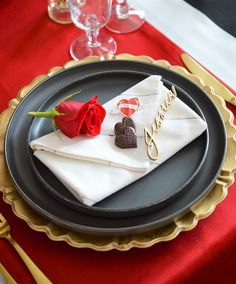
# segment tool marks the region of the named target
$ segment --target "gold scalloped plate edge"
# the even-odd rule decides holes
[[[236,170],[236,157],[235,153],[236,137],[236,129],[233,123],[233,114],[227,108],[224,100],[215,94],[211,87],[206,86],[200,78],[193,75],[184,68],[180,66],[171,66],[169,62],[165,60],[155,60],[148,56],[143,55],[139,56],[135,56],[130,54],[121,54],[116,56],[116,59],[138,61],[159,65],[172,70],[186,77],[202,88],[211,97],[218,107],[224,119],[227,131],[227,135],[230,134],[227,140],[228,147],[230,144],[231,152],[226,154],[226,160],[228,163],[226,167],[222,167],[222,174],[216,182],[209,194],[192,207],[190,212],[169,225],[147,233],[136,235],[114,237],[104,237],[85,235],[75,232],[67,230],[43,218],[27,205],[13,187],[8,187],[0,185],[0,189],[3,193],[3,198],[6,203],[10,204],[15,215],[26,221],[31,228],[37,231],[46,233],[49,238],[54,241],[65,241],[71,246],[79,248],[90,248],[99,251],[106,251],[114,249],[122,251],[126,251],[134,247],[139,248],[147,248],[157,243],[174,239],[180,232],[191,230],[198,224],[198,221],[209,216],[213,212],[215,208],[227,195],[229,186],[233,184],[234,180],[234,173]],[[88,57],[80,61],[69,61],[62,67],[54,67],[49,70],[47,74],[37,76],[31,83],[20,90],[16,98],[9,103],[9,108],[14,108],[20,101],[31,90],[47,78],[66,69],[83,64],[100,61],[99,57]],[[3,123],[7,124],[9,120],[2,121],[2,113],[0,119],[0,127]],[[1,159],[4,159],[4,154],[0,153]]]

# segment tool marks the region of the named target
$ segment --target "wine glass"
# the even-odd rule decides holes
[[[141,27],[144,24],[145,20],[145,15],[144,11],[139,10],[135,10],[131,8],[126,0],[117,0],[114,2],[116,3],[112,5],[112,11],[109,23],[105,26],[111,31],[117,33],[127,33],[135,31]]]
[[[51,19],[56,22],[62,24],[68,24],[72,23],[70,12],[66,0],[48,0],[48,14]]]
[[[93,55],[98,56],[102,59],[108,58],[113,56],[116,51],[116,43],[112,37],[107,34],[99,33],[100,29],[105,26],[108,22],[111,14],[112,0],[68,0],[69,10],[70,8],[71,16],[72,20],[77,27],[84,30],[86,32],[73,41],[70,47],[70,51],[71,55],[75,60],[79,60],[87,56]]]

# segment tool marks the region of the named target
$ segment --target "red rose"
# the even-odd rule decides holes
[[[60,103],[56,108],[56,109],[59,114],[54,117],[55,122],[58,128],[66,135],[71,138],[77,136],[81,133],[90,135],[95,136],[99,134],[101,130],[101,125],[104,119],[105,115],[105,110],[97,101],[97,96],[94,96],[91,100],[86,103],[68,101]]]
[[[87,135],[95,136],[99,134],[101,130],[101,125],[104,119],[106,112],[104,108],[99,104],[97,100],[97,96],[94,96],[91,100],[85,103],[72,101],[64,101],[59,104],[56,108],[51,110],[51,112],[47,113],[38,113],[30,112],[31,115],[44,117],[53,118],[58,128],[67,136],[71,138],[77,136],[82,133],[83,134],[89,134]]]

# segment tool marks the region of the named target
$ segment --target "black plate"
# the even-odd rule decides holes
[[[145,231],[162,226],[173,221],[175,217],[186,213],[195,202],[209,191],[219,173],[225,155],[226,139],[224,124],[216,107],[203,91],[187,79],[169,70],[154,65],[129,61],[108,61],[82,65],[67,70],[55,75],[38,86],[25,98],[15,111],[8,127],[5,143],[6,160],[11,175],[18,190],[26,201],[35,209],[49,219],[59,224],[78,231],[103,235],[137,233]],[[29,130],[32,119],[28,117],[26,113],[39,108],[46,99],[55,96],[64,88],[70,91],[75,87],[79,88],[77,82],[85,82],[88,76],[101,76],[108,70],[106,84],[98,81],[96,88],[102,92],[107,88],[113,91],[110,98],[107,93],[100,99],[102,103],[136,83],[135,80],[143,79],[148,75],[155,74],[162,75],[166,83],[170,82],[186,92],[196,103],[202,111],[208,124],[209,138],[209,147],[206,158],[199,173],[193,179],[170,204],[143,215],[132,217],[118,217],[112,219],[105,215],[103,217],[87,214],[82,210],[78,210],[65,206],[46,191],[39,180],[31,161],[32,153],[28,146],[28,140],[40,134],[44,131],[48,132],[50,122],[40,122],[45,125],[41,129],[38,121],[39,133],[34,126],[29,138]],[[113,72],[123,74],[127,72],[126,76],[117,76],[115,83],[109,79]],[[152,182],[154,171],[147,176],[153,187],[159,186]],[[134,186],[142,187],[146,177],[136,182]],[[87,96],[92,91],[92,83],[86,89]],[[165,168],[172,159],[170,159],[160,168]],[[188,96],[181,92],[189,104]],[[201,140],[206,144],[206,137]],[[52,105],[45,103],[48,108]],[[197,107],[194,103],[190,107]],[[53,97],[53,103],[57,103]],[[99,92],[99,97],[103,96]],[[109,210],[109,206],[104,208]]]
[[[36,158],[31,159],[32,167],[35,171],[44,189],[49,191],[54,197],[64,204],[85,213],[109,217],[116,217],[135,216],[146,213],[166,205],[179,195],[188,185],[198,173],[205,159],[208,147],[208,136],[206,131],[204,134],[175,155],[169,160],[159,167],[151,174],[144,177],[140,186],[140,181],[135,182],[116,193],[93,206],[86,206],[79,202],[51,172]],[[99,100],[103,103],[111,99],[119,93],[113,91],[114,86],[119,86],[122,81],[122,89],[125,90],[131,86],[144,79],[149,75],[141,73],[122,71],[114,72],[102,72],[98,74],[91,74],[87,77],[78,80],[74,83],[49,96],[47,100],[41,105],[38,111],[48,111],[54,107],[62,98],[81,89],[82,91],[78,96],[74,96],[72,100],[86,101],[90,99],[95,93],[99,95]],[[37,118],[33,120],[29,133],[29,142],[52,131],[51,121],[45,119]],[[178,97],[187,104],[204,119],[203,114],[193,99],[176,86]],[[165,80],[165,85],[170,88],[172,84]],[[96,179],[93,172],[90,174]],[[96,191],[96,184],[94,189]]]

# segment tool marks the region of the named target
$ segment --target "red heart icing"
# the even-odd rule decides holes
[[[137,110],[139,106],[139,102],[138,98],[133,98],[129,99],[121,99],[117,104],[121,113],[126,116],[129,117]]]

